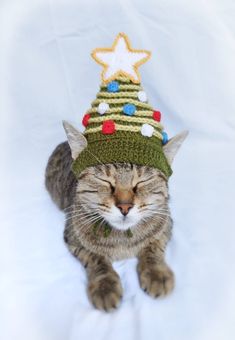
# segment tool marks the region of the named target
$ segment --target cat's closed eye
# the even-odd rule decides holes
[[[149,188],[149,186],[153,184],[152,181],[154,177],[153,176],[144,180],[141,180],[136,183],[135,184],[133,188],[132,189],[133,193],[135,193],[136,194],[139,190]]]
[[[114,183],[113,183],[110,181],[101,177],[95,176],[94,176],[99,182],[103,182],[103,184],[106,184],[104,185],[109,186],[111,193],[112,195],[115,191],[115,188]]]
[[[115,190],[115,187],[110,183],[111,194],[114,194]]]
[[[132,188],[134,189],[132,189],[134,194],[138,193],[137,192],[137,188],[138,190],[137,184]]]

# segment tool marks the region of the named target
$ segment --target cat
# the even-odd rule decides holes
[[[47,165],[45,179],[46,187],[55,203],[66,215],[66,221],[64,233],[64,240],[69,250],[82,264],[86,269],[88,281],[88,296],[92,304],[98,309],[107,311],[117,308],[122,298],[123,292],[119,276],[112,267],[112,262],[132,257],[138,257],[137,271],[141,288],[148,294],[154,298],[165,295],[171,292],[174,286],[174,274],[166,263],[164,254],[167,243],[171,239],[172,227],[172,221],[168,204],[169,197],[167,177],[156,168],[127,163],[101,164],[86,168],[77,179],[71,170],[72,162],[87,145],[85,137],[68,123],[64,121],[64,127],[69,141],[58,145],[50,157]],[[171,164],[177,151],[187,135],[187,130],[171,139],[163,148],[167,161]],[[98,159],[99,155],[93,155]]]

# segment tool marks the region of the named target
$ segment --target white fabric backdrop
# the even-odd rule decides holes
[[[235,68],[235,2],[231,0],[186,1],[158,0],[81,1],[76,0],[32,1],[7,1],[1,5],[1,169],[1,205],[0,270],[0,332],[2,340],[73,340],[78,339],[173,340],[229,340],[235,338],[234,314],[235,298],[234,238],[235,152],[235,101],[234,90]],[[128,35],[134,47],[152,50],[152,59],[140,68],[143,85],[152,105],[162,111],[164,124],[170,136],[184,129],[190,130],[190,136],[178,154],[174,164],[174,174],[170,181],[171,207],[174,220],[174,236],[168,248],[167,258],[176,275],[176,287],[172,295],[162,300],[152,300],[140,290],[135,270],[136,260],[132,259],[115,263],[115,267],[121,277],[125,293],[122,305],[115,313],[107,314],[93,309],[86,296],[86,277],[83,268],[69,253],[63,243],[64,216],[53,204],[44,187],[44,170],[48,157],[55,146],[66,138],[61,123],[62,118],[68,120],[81,128],[81,118],[99,90],[101,68],[89,57],[93,48],[110,46],[117,33],[123,31]]]

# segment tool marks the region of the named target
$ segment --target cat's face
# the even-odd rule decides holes
[[[155,169],[144,166],[140,166],[129,164],[107,164],[88,168],[82,172],[78,180],[76,195],[76,200],[83,208],[87,213],[87,220],[92,222],[105,220],[108,224],[117,229],[124,230],[137,226],[142,221],[147,222],[149,218],[153,217],[157,214],[163,218],[166,212],[166,208],[168,199],[168,195],[167,180],[161,172]]]
[[[109,164],[105,165],[99,165],[88,168],[81,173],[78,180],[75,202],[80,206],[75,207],[74,216],[78,217],[82,223],[90,224],[105,221],[116,229],[125,230],[138,225],[142,221],[146,223],[154,217],[165,220],[168,212],[167,206],[168,196],[167,180],[161,172],[156,169],[145,166],[141,166],[126,164]],[[87,146],[87,141],[85,137],[70,124],[64,121],[63,123],[71,150],[72,157],[74,161]],[[163,147],[163,151],[170,166],[182,143],[188,134],[188,131],[184,131],[169,140]],[[97,156],[93,156],[97,159]]]

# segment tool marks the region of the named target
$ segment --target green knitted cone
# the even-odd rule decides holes
[[[88,142],[87,146],[79,155],[73,164],[73,171],[77,175],[87,167],[99,164],[116,163],[131,163],[150,166],[158,169],[164,173],[168,178],[171,175],[172,171],[163,152],[162,145],[166,143],[167,137],[160,122],[161,117],[161,113],[155,110],[149,105],[146,94],[141,87],[137,71],[133,66],[136,73],[136,78],[125,58],[115,55],[120,53],[124,54],[124,43],[130,49],[125,52],[131,54],[129,63],[134,59],[143,58],[147,51],[132,50],[126,36],[120,33],[112,49],[98,49],[93,52],[94,58],[100,63],[107,68],[107,64],[103,64],[100,60],[101,56],[107,61],[107,54],[115,54],[110,60],[112,71],[103,73],[103,80],[96,98],[92,103],[91,107],[83,117],[83,124],[86,128],[84,134]],[[116,65],[123,67],[119,71],[112,74],[115,70]],[[119,47],[121,52],[117,52]],[[125,71],[128,70],[130,74]]]

